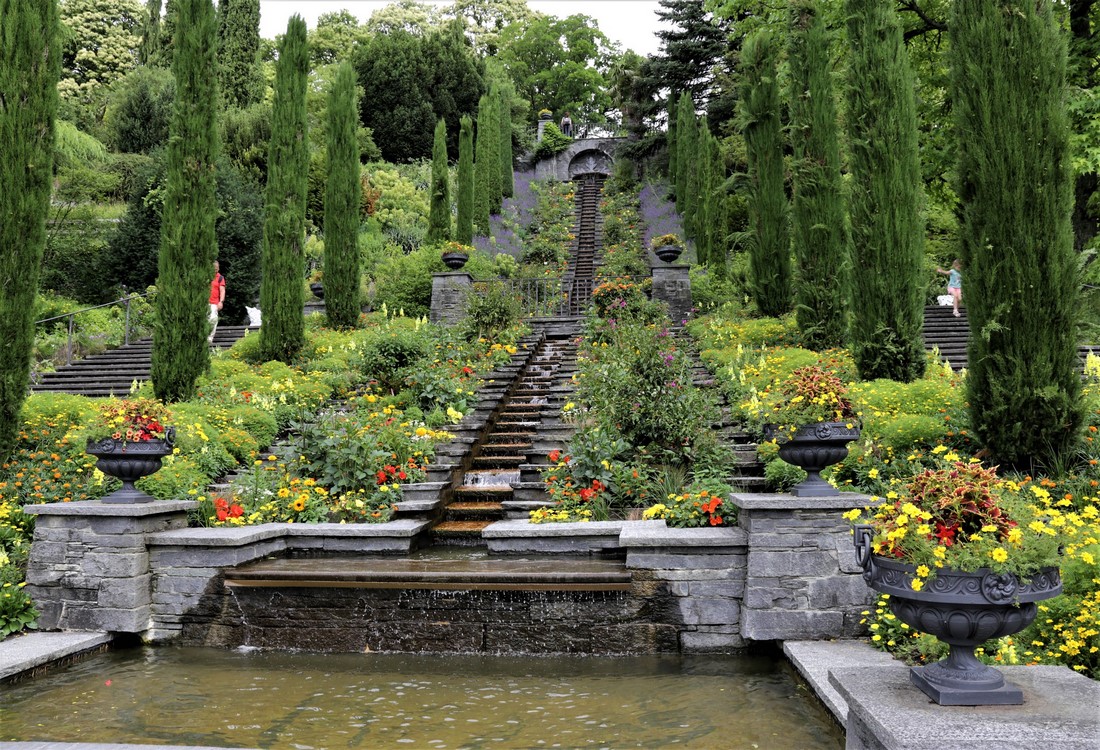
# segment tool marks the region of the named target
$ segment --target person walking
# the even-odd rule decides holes
[[[936,268],[937,273],[948,276],[948,292],[953,301],[953,316],[960,317],[959,307],[962,297],[962,265],[960,259],[955,259],[949,271],[938,267]]]
[[[573,125],[568,111],[566,111],[563,116],[560,123],[560,131],[566,136],[571,138],[573,135]]]
[[[216,259],[214,262],[214,276],[210,286],[209,303],[209,320],[211,324],[211,329],[208,338],[208,343],[212,346],[219,318],[219,313],[223,307],[226,290],[226,285],[225,278],[220,273],[220,267],[219,263]]]

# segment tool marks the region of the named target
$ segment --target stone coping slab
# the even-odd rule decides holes
[[[104,503],[98,500],[63,503],[53,503],[38,505],[25,505],[22,512],[33,515],[85,516],[108,517],[141,517],[168,513],[185,512],[198,507],[197,501],[189,500],[172,500],[130,504],[114,503]]]
[[[848,712],[847,704],[827,678],[831,669],[852,668],[871,669],[890,666],[897,663],[890,654],[876,649],[864,640],[845,640],[841,641],[785,641],[782,646],[784,653],[795,668],[809,684],[823,703],[842,727],[846,725]]]
[[[784,493],[732,493],[729,500],[741,510],[772,510],[779,511],[800,510],[831,511],[836,510],[843,511],[870,504],[871,496],[859,493],[849,493],[843,492],[835,496],[813,497],[797,497]]]
[[[109,633],[92,631],[64,631],[60,632],[32,632],[6,638],[0,642],[0,680],[8,679],[34,668],[89,651],[109,643],[113,639]]]
[[[744,530],[734,527],[673,528],[668,526],[664,520],[629,522],[625,524],[620,536],[620,544],[625,548],[680,547],[695,547],[702,548],[746,546],[748,542],[748,536]]]
[[[939,706],[929,700],[909,679],[909,667],[899,662],[888,665],[859,669],[840,667],[829,669],[829,680],[848,704],[849,712],[847,748],[856,750],[886,748],[893,750],[941,750],[948,747],[972,750],[1042,749],[1047,750],[1097,750],[1100,746],[1100,684],[1065,667],[1049,666],[1019,666],[999,667],[1007,681],[1023,690],[1025,704],[1010,706]]]
[[[625,525],[640,522],[618,521],[533,524],[526,520],[507,520],[493,523],[484,529],[481,535],[485,538],[546,538],[569,537],[616,536],[620,534]]]
[[[346,524],[330,523],[308,524],[281,524],[273,523],[239,527],[191,528],[160,532],[148,535],[148,544],[159,546],[210,547],[226,547],[243,546],[271,539],[321,536],[347,538],[408,538],[414,536],[427,526],[429,522],[412,519],[402,519],[380,524]]]

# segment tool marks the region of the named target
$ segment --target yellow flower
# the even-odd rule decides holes
[[[924,582],[921,578],[916,578],[911,581],[911,588],[915,591],[919,591],[923,588]]]
[[[926,578],[930,573],[930,569],[924,565],[919,565],[916,570],[916,574],[921,578]]]
[[[990,555],[995,562],[1001,563],[1005,562],[1008,558],[1008,554],[1006,550],[999,547],[991,551]]]

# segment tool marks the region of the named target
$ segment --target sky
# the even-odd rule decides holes
[[[654,33],[662,25],[655,12],[659,7],[657,0],[527,0],[531,9],[561,18],[576,14],[585,14],[595,19],[601,31],[613,41],[619,42],[623,50],[632,49],[643,56],[658,53],[659,42]],[[260,34],[263,38],[272,39],[285,31],[288,18],[296,13],[302,16],[311,29],[321,14],[346,9],[361,21],[366,21],[374,10],[389,4],[390,0],[261,0]],[[452,4],[445,0],[428,0],[434,4],[447,5]]]

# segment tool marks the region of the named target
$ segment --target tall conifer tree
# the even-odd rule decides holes
[[[686,92],[681,94],[678,102],[676,122],[677,127],[676,142],[677,154],[676,158],[677,164],[675,187],[676,208],[682,214],[686,212],[687,189],[688,174],[694,166],[690,161],[689,153],[691,144],[691,128],[696,118],[693,100]]]
[[[163,205],[156,299],[157,312],[151,361],[151,378],[156,396],[165,401],[187,400],[194,395],[196,381],[209,364],[208,332],[209,290],[217,248],[215,232],[216,215],[215,168],[218,152],[216,115],[217,103],[216,79],[210,72],[216,69],[215,11],[210,0],[172,0],[178,12],[173,43],[174,55],[172,67],[177,86],[168,147],[168,170]]]
[[[0,162],[0,292],[0,414],[0,462],[12,453],[18,431],[20,411],[28,384],[34,337],[34,302],[38,287],[40,267],[46,240],[45,223],[50,201],[60,57],[58,15],[56,0],[0,0],[0,142],[4,155]]]
[[[845,279],[849,260],[849,247],[842,196],[837,116],[830,70],[829,41],[824,21],[813,0],[792,0],[790,7],[790,34],[788,40],[791,98],[789,105],[790,129],[793,151],[792,245],[797,265],[799,281],[796,287],[796,318],[804,339],[811,348],[819,350],[843,345],[846,333],[844,310],[847,286]]]
[[[494,90],[486,98],[488,108],[484,114],[479,111],[478,119],[480,136],[480,126],[482,122],[486,123],[488,170],[488,185],[489,207],[490,214],[499,215],[502,209],[502,199],[503,183],[500,152],[500,127],[497,106],[498,96]]]
[[[779,111],[779,99],[776,69],[776,45],[770,31],[762,30],[746,39],[742,49],[742,64],[744,75],[742,98],[742,118],[750,183],[750,212],[754,235],[750,248],[751,287],[754,299],[761,313],[770,316],[779,316],[789,311],[791,298],[790,248],[786,197],[784,185],[783,150]]]
[[[483,95],[479,103],[476,138],[476,151],[474,169],[473,227],[477,234],[488,236],[490,229],[490,171],[497,171],[499,162],[494,160],[490,142],[495,142],[498,137],[498,130],[488,116],[490,107],[488,95]]]
[[[259,60],[260,44],[259,26],[260,16],[260,0],[223,0],[219,10],[219,79],[223,99],[227,105],[239,108],[246,108],[262,98],[264,84]]]
[[[678,162],[677,157],[677,106],[674,92],[670,91],[668,101],[666,144],[669,162],[668,167],[668,177],[670,197],[675,199],[675,188],[677,177]]]
[[[357,81],[351,63],[343,62],[337,68],[329,97],[327,117],[327,155],[328,173],[326,185],[324,220],[324,288],[327,319],[332,327],[351,328],[357,324],[361,309],[359,298],[360,264],[357,244],[361,201],[361,191],[358,134]]]
[[[308,163],[306,100],[308,57],[305,22],[295,14],[289,20],[286,34],[281,45],[277,62],[271,139],[269,149],[262,258],[261,306],[263,318],[260,334],[261,357],[289,363],[298,353],[304,341],[304,232]]]
[[[162,51],[161,34],[161,22],[162,0],[147,0],[145,17],[142,27],[142,38],[138,53],[138,61],[140,65],[154,66],[159,64]]]
[[[923,375],[925,356],[922,339],[924,286],[922,282],[924,242],[923,203],[913,76],[892,0],[845,0],[850,50],[846,87],[849,160],[852,185],[849,209],[852,233],[851,309],[852,313],[851,346],[860,376],[865,379],[887,378],[907,383]]]
[[[473,123],[469,116],[464,115],[460,120],[459,151],[459,159],[457,173],[457,211],[455,233],[455,240],[466,245],[472,244],[473,234],[474,194],[474,166]]]
[[[513,163],[514,159],[512,137],[512,117],[511,104],[514,93],[514,86],[508,81],[498,83],[497,111],[500,118],[500,139],[499,143],[501,167],[502,191],[502,197],[509,198],[514,195],[514,182]]]
[[[435,127],[430,191],[429,224],[427,238],[428,242],[442,242],[451,239],[451,223],[449,181],[446,144],[447,140],[446,124],[441,118]]]
[[[960,200],[964,298],[970,327],[968,393],[972,425],[994,461],[1030,472],[1074,450],[1083,418],[1075,332],[1079,289],[1071,223],[1073,196],[1065,96],[1067,57],[1066,42],[1050,1],[990,0],[956,0],[952,14],[951,92],[958,137],[958,195]]]

